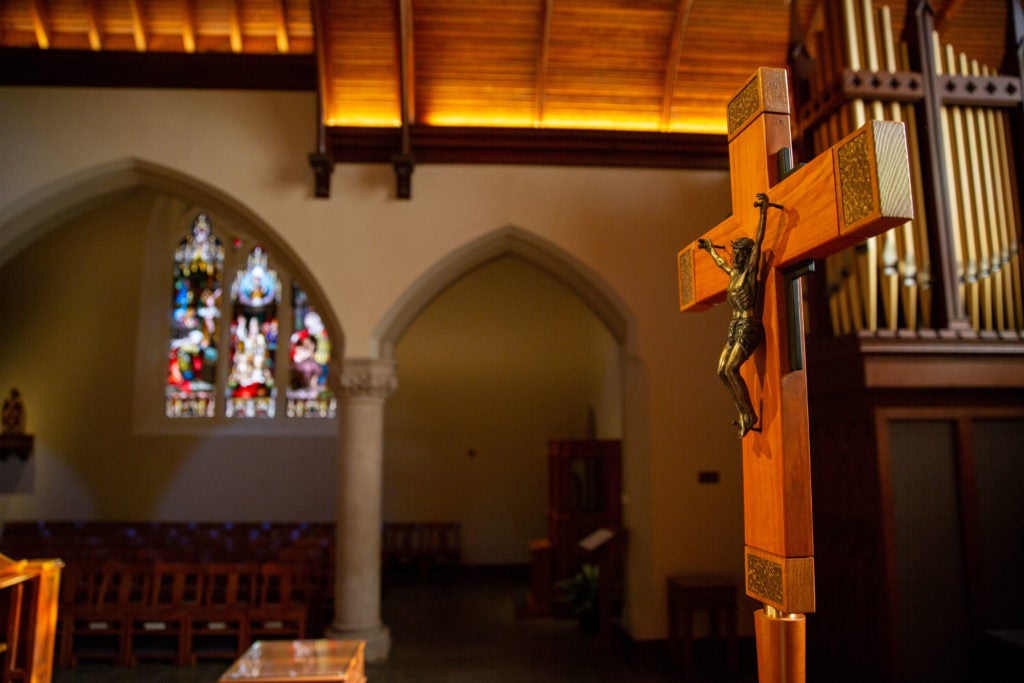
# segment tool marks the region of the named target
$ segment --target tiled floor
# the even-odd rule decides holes
[[[657,648],[638,649],[616,638],[609,642],[583,633],[575,622],[549,619],[516,620],[513,601],[527,591],[522,581],[494,577],[427,586],[398,586],[387,589],[382,604],[382,617],[391,630],[393,643],[388,662],[366,666],[369,683],[497,683],[530,681],[540,683],[610,682],[655,683],[680,680],[679,675]],[[74,670],[57,671],[54,683],[215,683],[229,663],[202,663],[193,668],[151,665],[117,669],[108,666],[82,665]],[[715,680],[708,674],[699,680]]]

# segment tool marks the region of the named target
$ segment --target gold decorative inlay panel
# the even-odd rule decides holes
[[[848,226],[874,213],[876,208],[872,181],[874,176],[871,163],[869,135],[866,130],[852,138],[838,150],[838,161],[844,225]]]
[[[743,88],[731,100],[727,109],[727,128],[730,141],[754,118],[761,113],[783,114],[788,115],[790,111],[787,73],[785,69],[760,67]]]
[[[747,590],[749,594],[755,595],[765,601],[778,604],[783,602],[783,566],[768,559],[747,553]]]
[[[733,97],[728,106],[728,133],[730,137],[753,115],[761,108],[761,78],[756,74],[743,89]]]
[[[695,281],[693,269],[693,261],[694,257],[692,245],[679,252],[678,259],[679,283],[680,309],[684,309],[695,301]]]

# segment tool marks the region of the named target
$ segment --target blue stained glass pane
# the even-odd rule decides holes
[[[220,241],[212,232],[208,216],[200,214],[194,219],[191,234],[181,241],[175,253],[170,343],[165,398],[165,414],[170,418],[213,417],[215,408],[214,391],[217,357],[216,343],[222,286],[222,275],[224,252]]]
[[[333,418],[336,414],[336,398],[328,386],[328,365],[331,354],[330,340],[319,314],[309,302],[306,294],[299,284],[292,282],[293,333],[290,339],[290,384],[286,393],[288,400],[287,413],[289,417],[308,418]]]
[[[278,330],[277,306],[280,299],[280,283],[276,272],[268,267],[267,255],[261,247],[257,247],[249,254],[247,266],[236,274],[231,293],[233,306],[231,328],[230,370],[226,395],[227,400],[225,412],[228,417],[275,417],[276,388],[274,377]]]

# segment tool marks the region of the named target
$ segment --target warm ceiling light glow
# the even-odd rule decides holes
[[[693,117],[673,122],[667,130],[661,129],[657,122],[651,120],[610,115],[599,117],[583,114],[576,115],[569,113],[545,117],[544,123],[538,127],[532,117],[516,113],[488,112],[484,114],[477,112],[438,112],[422,117],[417,122],[427,126],[452,127],[542,128],[549,129],[603,130],[705,134],[726,134],[726,123],[723,117]],[[401,126],[401,119],[388,112],[368,110],[360,111],[341,111],[325,119],[325,125],[332,127],[357,127],[396,128]]]
[[[324,124],[329,127],[401,127],[401,120],[395,116],[379,112],[369,112],[350,111],[325,117]]]
[[[427,125],[456,127],[460,126],[471,127],[504,127],[531,128],[535,127],[533,118],[528,116],[511,114],[489,113],[487,115],[451,113],[437,113],[422,117],[422,122]]]
[[[586,114],[562,114],[553,116],[546,116],[542,126],[546,128],[597,130],[658,131],[658,125],[656,121],[621,116],[609,115],[599,117]]]
[[[727,123],[724,117],[693,117],[684,120],[675,122],[669,127],[668,131],[675,133],[716,134],[727,134]]]

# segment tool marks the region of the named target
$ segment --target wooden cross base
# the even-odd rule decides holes
[[[755,612],[755,635],[757,643],[758,675],[758,683],[786,683],[805,680],[806,674],[805,656],[806,630],[806,617],[800,614],[789,614],[779,613],[767,606],[765,609]]]
[[[757,642],[760,682],[804,682],[804,612],[814,612],[815,600],[807,384],[803,363],[803,339],[799,275],[813,259],[820,259],[901,224],[913,216],[905,129],[902,123],[871,121],[804,165],[793,170],[787,77],[785,70],[761,68],[754,74],[728,105],[728,123],[733,215],[678,252],[680,309],[699,312],[726,300],[734,311],[719,370],[737,404],[742,442],[747,594],[767,605],[757,618]],[[740,239],[734,243],[731,265],[714,248]],[[756,430],[743,430],[752,409],[756,414]],[[742,384],[737,392],[736,359],[743,351],[750,355],[738,361]],[[762,342],[750,350],[758,336]]]

